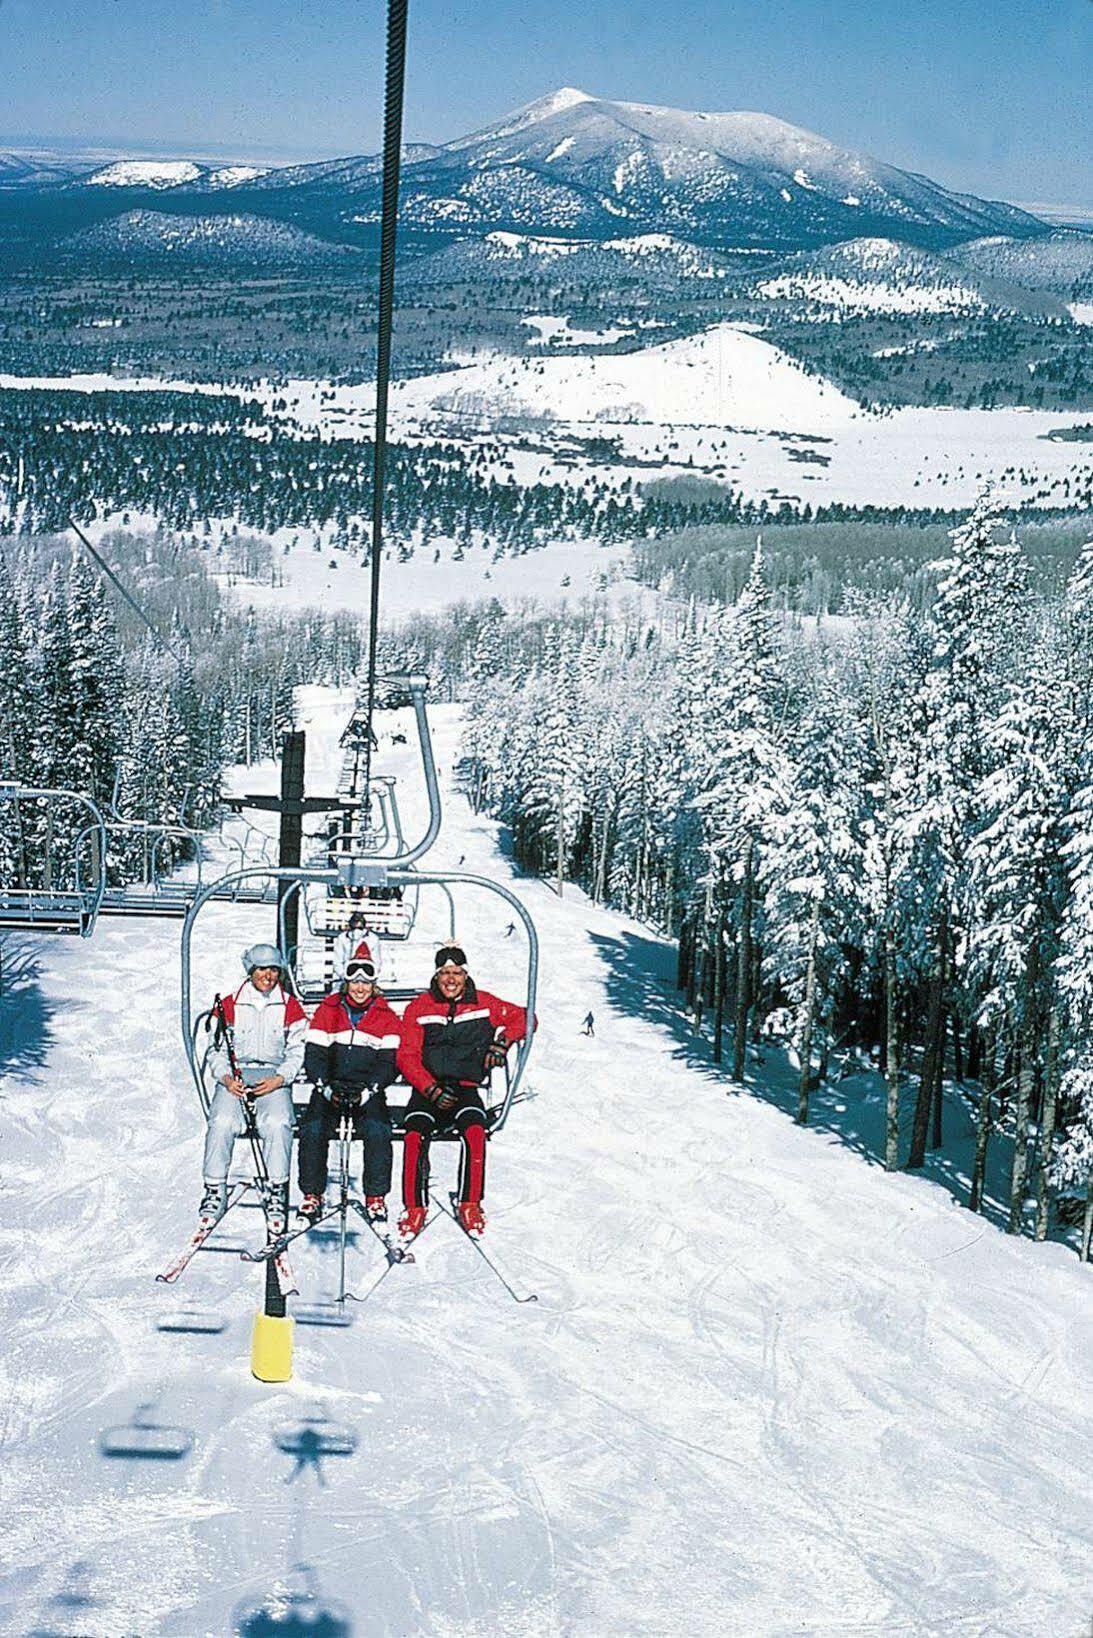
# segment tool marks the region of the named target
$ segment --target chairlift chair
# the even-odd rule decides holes
[[[404,889],[431,890],[454,901],[461,890],[478,890],[500,898],[523,927],[528,941],[523,1004],[530,1020],[534,1018],[538,977],[538,940],[534,922],[519,898],[508,888],[482,875],[455,871],[429,872],[408,868],[390,869],[386,864],[352,861],[338,871],[298,868],[280,868],[271,873],[274,879],[300,891],[313,883],[328,889],[342,880],[357,886],[366,877],[372,885],[399,886]],[[209,1014],[193,1010],[192,945],[194,927],[205,906],[214,899],[211,885],[197,895],[183,922],[181,941],[181,1022],[188,1063],[203,1114],[208,1117],[211,1095],[206,1068],[211,1037],[203,1047],[203,1033]],[[517,1047],[515,1061],[506,1068],[504,1094],[490,1109],[489,1130],[492,1137],[504,1127],[520,1089],[532,1044],[531,1029]],[[411,988],[387,990],[387,999],[394,1003],[408,1001],[419,992],[420,984]],[[262,873],[264,867],[250,867],[248,871],[236,873],[240,878]],[[396,1117],[394,1136],[401,1135]]]
[[[13,803],[19,829],[23,802],[41,802],[54,811],[73,804],[90,816],[89,823],[78,832],[72,846],[71,871],[73,886],[62,888],[44,885],[33,887],[10,883],[0,884],[0,929],[29,930],[90,937],[102,907],[105,889],[106,823],[97,803],[83,793],[62,788],[33,787],[9,781],[0,783],[0,803]],[[47,851],[46,878],[53,876],[54,859]],[[91,861],[86,880],[82,861],[85,851],[90,851]]]

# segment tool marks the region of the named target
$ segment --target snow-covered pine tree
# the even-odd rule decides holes
[[[797,1013],[796,1045],[800,1061],[797,1121],[807,1123],[814,1048],[818,1047],[821,1064],[826,1061],[836,989],[848,982],[847,951],[862,948],[867,914],[865,759],[861,725],[841,684],[843,679],[835,665],[821,663],[814,678],[812,699],[794,744],[795,770],[784,809],[773,814],[770,840],[762,860],[760,882],[765,900],[764,976],[790,1001]]]
[[[1029,1131],[1034,1091],[1042,1078],[1049,1019],[1053,1003],[1051,979],[1064,889],[1060,850],[1070,794],[1069,700],[1054,646],[1045,641],[1032,656],[1027,679],[1010,685],[1002,712],[986,733],[985,758],[990,768],[975,799],[981,826],[968,847],[967,897],[970,905],[966,981],[979,998],[976,1024],[990,1033],[1005,1027],[1015,1040],[1017,1056],[1014,1152],[1008,1222],[1009,1233],[1021,1231],[1028,1167]],[[981,1198],[986,1142],[977,1150],[977,1174],[972,1182],[977,1204]]]
[[[961,944],[967,847],[975,827],[974,802],[987,770],[985,729],[993,716],[1017,648],[1014,638],[1026,609],[1027,569],[1021,550],[1013,536],[1004,536],[1000,509],[989,495],[983,495],[966,521],[951,532],[952,554],[937,566],[939,576],[933,613],[934,653],[924,692],[926,726],[920,785],[907,820],[907,841],[914,851],[912,866],[931,927],[926,1030],[922,1067],[907,1167],[923,1165],[933,1113],[933,1143],[940,1144],[941,1095],[953,952]]]
[[[707,882],[717,893],[723,880],[735,890],[736,957],[733,1080],[743,1081],[748,1021],[755,997],[754,949],[760,852],[771,836],[774,819],[787,807],[791,778],[790,766],[778,736],[778,714],[784,690],[774,654],[768,591],[765,581],[761,547],[756,546],[748,581],[736,603],[708,627],[704,646],[707,682],[703,736],[709,745],[709,760],[700,773],[696,806],[704,818]],[[714,911],[714,958],[720,960],[722,929],[721,916]]]

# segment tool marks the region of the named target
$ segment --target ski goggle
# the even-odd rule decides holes
[[[453,945],[441,947],[436,953],[435,960],[435,966],[437,970],[447,965],[453,965],[465,969],[467,959],[464,951],[460,947]]]
[[[375,965],[371,961],[359,960],[353,960],[346,967],[346,979],[350,982],[371,981],[375,979],[376,973]]]

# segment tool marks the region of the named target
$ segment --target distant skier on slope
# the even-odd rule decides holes
[[[434,976],[429,989],[410,1003],[403,1017],[403,1039],[398,1055],[398,1067],[413,1089],[406,1111],[402,1183],[404,1210],[398,1229],[407,1238],[419,1233],[426,1220],[429,1145],[434,1132],[454,1125],[463,1145],[458,1213],[462,1226],[470,1234],[480,1235],[486,1226],[482,1206],[485,1177],[486,1113],[479,1088],[490,1070],[503,1066],[507,1049],[524,1038],[528,1023],[525,1009],[477,989],[467,970],[467,958],[461,947],[449,944],[436,951]]]
[[[586,1036],[590,1037],[594,1037],[594,1015],[590,1009],[583,1021],[581,1033]]]
[[[219,1221],[226,1207],[228,1174],[235,1137],[242,1136],[247,1128],[241,1100],[250,1097],[269,1175],[272,1198],[266,1202],[267,1213],[285,1222],[294,1115],[290,1088],[303,1063],[307,1018],[298,1000],[283,987],[284,957],[274,945],[256,944],[242,954],[247,980],[233,996],[223,997],[209,1063],[216,1083],[207,1124],[203,1170],[204,1192],[198,1212],[203,1223]]]
[[[367,1215],[377,1222],[387,1219],[386,1197],[390,1188],[392,1167],[391,1119],[386,1100],[386,1089],[397,1077],[396,1052],[402,1037],[402,1024],[377,987],[376,970],[368,944],[361,942],[347,965],[344,983],[321,1002],[307,1032],[303,1074],[311,1085],[310,1101],[299,1130],[299,1182],[303,1198],[297,1216],[311,1223],[322,1214],[322,1199],[328,1176],[328,1146],[343,1113],[351,1114],[355,1135],[362,1139],[364,1152],[362,1184]]]

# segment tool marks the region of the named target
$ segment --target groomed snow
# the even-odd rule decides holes
[[[535,915],[542,941],[541,1024],[526,1101],[491,1150],[486,1247],[540,1302],[516,1308],[447,1222],[430,1229],[413,1267],[396,1268],[348,1330],[297,1327],[294,1381],[282,1388],[257,1385],[246,1364],[259,1276],[227,1250],[259,1238],[249,1212],[170,1290],[151,1281],[190,1227],[198,1190],[200,1127],[176,1028],[177,923],[103,923],[90,945],[44,939],[23,946],[41,965],[40,983],[5,996],[3,1283],[0,1296],[4,1407],[0,1497],[7,1537],[0,1601],[2,1630],[100,1638],[218,1638],[236,1632],[266,1600],[286,1614],[294,1589],[347,1608],[355,1638],[699,1638],[1074,1637],[1088,1627],[1093,1528],[1090,1275],[1065,1248],[1009,1239],[925,1182],[885,1175],[831,1135],[800,1130],[767,1103],[729,1092],[678,1020],[669,950],[644,927],[512,873],[489,824],[451,792],[459,713],[436,711],[446,824],[431,860],[510,881]],[[201,996],[238,979],[237,950],[269,929],[269,912],[219,907],[196,946]],[[457,922],[477,974],[504,994],[518,988],[519,952],[503,935],[508,913],[468,897]],[[329,788],[347,697],[306,691],[310,790]],[[123,1448],[140,1419],[170,1430],[178,1460],[103,1455],[104,1435]],[[309,1303],[332,1292],[337,1258],[318,1241],[293,1259]],[[357,1445],[352,1454],[299,1461],[290,1453],[330,1434]],[[350,1280],[360,1288],[381,1266],[372,1242],[350,1248]],[[407,771],[384,720],[379,747],[384,766]],[[320,1631],[315,1601],[284,1630]],[[248,789],[272,784],[270,768],[242,776]],[[439,1194],[454,1161],[447,1150],[437,1162]],[[220,1328],[199,1333],[157,1329],[186,1322]],[[579,1034],[591,1008],[597,1035]]]

